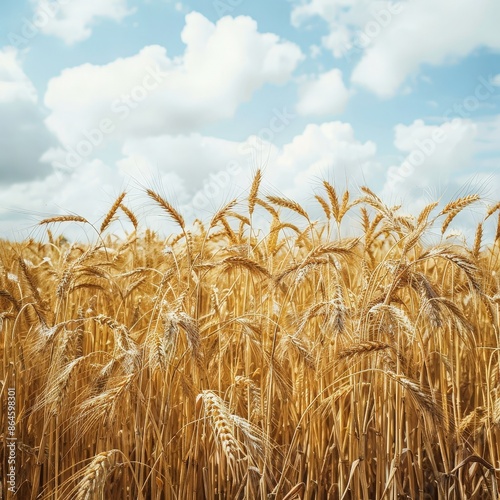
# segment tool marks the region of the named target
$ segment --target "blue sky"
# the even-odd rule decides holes
[[[408,210],[419,210],[432,195],[446,198],[459,192],[480,190],[486,204],[498,201],[500,189],[500,33],[494,21],[500,19],[500,4],[494,0],[465,1],[437,0],[371,1],[363,0],[222,0],[218,1],[118,0],[6,0],[0,8],[0,236],[18,238],[30,233],[38,217],[75,212],[97,222],[123,188],[131,192],[130,204],[148,221],[150,212],[139,192],[142,185],[160,187],[188,216],[205,215],[235,195],[243,195],[257,166],[265,169],[266,186],[309,205],[323,177],[330,180],[341,189],[367,183],[390,203],[403,201]]]

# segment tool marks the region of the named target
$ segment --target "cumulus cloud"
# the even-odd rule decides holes
[[[150,172],[157,168],[165,172],[173,172],[185,181],[187,190],[191,196],[203,188],[211,178],[221,172],[238,173],[231,178],[231,184],[239,184],[242,189],[246,188],[245,182],[251,177],[251,171],[256,165],[255,158],[266,157],[266,177],[269,182],[290,195],[297,194],[299,199],[303,199],[304,182],[310,182],[319,178],[334,175],[336,181],[344,185],[347,175],[353,182],[360,181],[363,176],[375,176],[377,168],[375,143],[371,141],[361,142],[355,136],[355,132],[350,124],[337,121],[307,125],[303,131],[282,147],[278,147],[255,136],[251,136],[242,142],[230,141],[194,134],[188,136],[147,138],[127,142],[123,148],[124,158],[118,163],[122,170],[140,177],[145,170]]]
[[[37,105],[38,95],[31,81],[23,70],[19,52],[11,47],[0,48],[0,127],[2,131],[0,135],[0,183],[12,182],[38,176],[45,175],[49,170],[46,165],[40,163],[39,158],[51,143],[55,142],[43,123],[43,116]]]
[[[103,120],[112,121],[112,136],[119,139],[194,132],[209,123],[232,117],[240,104],[249,100],[255,91],[267,83],[279,85],[286,83],[303,55],[296,44],[281,40],[275,34],[258,32],[256,21],[248,17],[224,17],[214,24],[199,13],[193,12],[186,16],[186,23],[181,37],[187,48],[182,56],[170,59],[165,48],[157,45],[146,47],[134,56],[119,59],[102,66],[87,64],[65,70],[57,77],[50,80],[44,102],[50,111],[46,123],[63,144],[76,145],[85,138],[85,132],[99,127]]]
[[[38,98],[37,92],[32,83],[23,70],[18,50],[13,47],[7,46],[0,49],[0,103],[5,103],[17,101],[23,101],[32,103],[36,103]]]
[[[500,114],[488,116],[476,121],[477,130],[476,149],[477,155],[481,157],[481,164],[486,173],[497,173],[497,178],[500,178],[500,174],[498,174],[500,161]],[[498,198],[498,193],[500,190],[496,190],[495,197]]]
[[[43,34],[55,36],[68,45],[83,41],[91,36],[93,25],[102,20],[110,20],[119,22],[135,11],[127,7],[127,0],[63,0],[50,1],[46,0],[35,0],[33,23]]]
[[[402,204],[408,213],[416,214],[432,201],[441,201],[441,207],[452,199],[469,194],[479,194],[485,203],[491,205],[498,201],[498,193],[500,189],[500,176],[498,172],[500,125],[498,116],[484,121],[455,120],[436,125],[430,125],[421,120],[416,120],[410,125],[399,124],[395,128],[394,146],[403,154],[401,162],[388,168],[384,186],[380,193],[382,197],[387,203]],[[453,223],[448,233],[456,233],[458,237],[473,241],[476,226],[484,216],[485,208],[479,204],[461,214]],[[491,218],[485,226],[485,238],[491,240],[496,231],[496,221]],[[486,151],[492,156],[484,157]]]
[[[311,17],[317,16],[321,17],[331,24],[337,22],[340,16],[347,11],[353,8],[356,3],[356,0],[307,0],[293,7],[291,14],[291,21],[294,26],[298,27],[310,20]]]
[[[263,167],[265,172],[265,183],[274,192],[278,191],[306,204],[322,179],[327,179],[342,188],[376,180],[381,174],[381,167],[376,158],[376,144],[370,141],[363,142],[356,138],[354,130],[350,124],[339,122],[327,122],[319,125],[311,124],[284,146],[279,147],[256,136],[250,136],[243,142],[230,141],[194,134],[188,136],[147,138],[127,142],[123,149],[124,156],[118,163],[120,171],[144,182],[168,173],[175,176],[176,182],[175,196],[185,214],[202,216],[206,213],[211,213],[223,204],[247,191],[253,172],[258,167]],[[264,158],[264,162],[257,160]]]
[[[299,100],[297,104],[297,112],[303,116],[314,115],[318,116],[327,115],[334,115],[342,113],[344,110],[349,98],[349,91],[345,86],[342,77],[342,72],[337,68],[314,77],[310,77],[303,81],[299,89]]]
[[[192,196],[199,190],[203,188],[210,176],[222,171],[246,168],[247,164],[245,156],[242,152],[242,143],[206,136],[196,133],[188,135],[170,136],[166,135],[126,141],[122,150],[124,157],[117,163],[121,171],[138,179],[149,178],[154,178],[156,171],[174,173],[184,183],[186,192]],[[230,180],[234,183],[238,180],[234,177]]]
[[[455,177],[461,174],[471,167],[474,155],[478,148],[478,125],[470,120],[455,120],[438,125],[428,125],[422,120],[415,120],[411,125],[398,124],[395,128],[394,146],[404,155],[400,164],[391,166],[388,170],[383,192],[385,196],[393,196],[396,192],[398,196],[416,197],[421,196],[422,192],[431,187],[438,188],[452,183]]]
[[[329,30],[328,34],[322,38],[322,45],[331,52],[337,58],[354,56],[363,51],[380,33],[392,20],[401,11],[402,3],[397,1],[378,0],[307,0],[292,8],[291,20],[294,27],[299,27],[316,17],[321,18],[327,22]]]
[[[328,22],[331,32],[322,42],[338,57],[348,54],[350,49],[357,49],[362,55],[351,76],[352,82],[364,87],[383,98],[391,97],[399,90],[409,75],[417,72],[423,64],[438,65],[467,56],[478,48],[485,47],[496,51],[500,50],[500,34],[496,21],[500,16],[500,4],[495,0],[479,0],[473,3],[461,3],[459,7],[454,0],[409,0],[405,2],[371,2],[368,9],[367,0],[311,0],[296,7],[292,14],[292,21],[299,25],[313,16],[320,16]]]
[[[123,179],[117,175],[116,170],[107,165],[100,160],[94,160],[85,164],[83,168],[75,170],[69,175],[63,175],[54,171],[42,179],[21,182],[8,186],[0,186],[0,233],[6,237],[19,239],[24,238],[36,231],[38,222],[45,217],[61,213],[73,213],[85,217],[92,223],[96,223],[106,212],[121,188],[125,185]],[[81,238],[86,234],[72,226],[67,225],[62,230],[68,230],[71,236]]]
[[[329,122],[319,125],[309,125],[281,148],[252,135],[244,141],[229,141],[197,134],[176,137],[166,136],[129,140],[124,144],[122,157],[115,166],[96,160],[86,161],[80,168],[68,173],[55,172],[43,179],[17,183],[12,186],[0,187],[0,222],[0,231],[4,231],[17,215],[5,207],[19,207],[39,218],[49,214],[70,212],[79,214],[94,222],[98,221],[120,191],[128,187],[134,194],[134,199],[142,198],[134,208],[147,214],[151,206],[144,198],[137,195],[140,186],[161,187],[189,219],[199,216],[204,217],[234,197],[244,196],[256,166],[255,158],[264,154],[268,160],[264,166],[266,183],[276,190],[301,202],[307,202],[321,179],[328,179],[343,188],[347,178],[354,183],[375,178],[379,173],[380,168],[375,159],[377,146],[371,141],[362,142],[357,138],[351,125],[340,122]],[[40,207],[44,207],[44,214],[39,214]]]
[[[98,160],[86,161],[81,167],[68,174],[54,173],[41,180],[21,182],[9,187],[0,185],[0,232],[10,237],[9,228],[22,227],[33,228],[33,219],[56,213],[75,212],[97,223],[121,191],[126,188],[132,194],[127,202],[147,225],[166,231],[170,228],[165,218],[154,216],[153,204],[140,191],[141,185],[158,189],[185,214],[188,221],[198,217],[206,218],[231,198],[245,196],[254,168],[264,166],[265,173],[264,192],[279,192],[300,202],[315,216],[312,193],[319,188],[323,179],[327,179],[342,190],[346,185],[355,192],[357,186],[366,184],[380,192],[385,199],[398,203],[402,198],[406,207],[417,210],[426,203],[425,193],[431,188],[440,196],[439,186],[452,186],[452,196],[463,179],[471,183],[488,183],[488,172],[483,163],[472,180],[469,167],[474,162],[474,154],[486,146],[478,139],[480,126],[491,131],[485,138],[498,142],[498,120],[491,120],[486,125],[465,120],[433,125],[417,120],[409,125],[399,124],[394,129],[394,146],[401,154],[401,160],[388,171],[377,158],[377,147],[374,141],[361,141],[350,124],[338,121],[309,125],[281,148],[252,135],[242,142],[225,140],[196,133],[173,137],[168,135],[127,140],[123,146],[121,159],[114,165]],[[28,222],[20,212],[2,211],[2,207],[22,207],[23,211],[33,212]],[[394,184],[394,171],[404,166],[398,179]],[[254,161],[261,156],[267,157],[264,165]],[[407,175],[408,162],[414,169]],[[41,215],[40,207],[46,207]],[[81,232],[73,234],[81,238]]]
[[[500,176],[498,172],[500,128],[500,116],[477,121],[456,119],[436,125],[417,120],[410,124],[398,124],[394,129],[394,146],[400,153],[400,161],[386,169],[384,177],[384,186],[377,192],[387,204],[402,205],[404,212],[415,215],[431,202],[440,201],[441,208],[449,201],[468,194],[479,194],[486,205],[491,205],[497,202],[500,188]],[[460,238],[467,238],[472,245],[477,224],[482,220],[485,212],[484,204],[478,204],[465,211],[454,221],[447,234],[455,234]],[[485,239],[490,241],[496,230],[496,219],[491,218],[485,226]],[[437,243],[441,234],[438,228],[435,233],[437,239],[428,240]],[[437,214],[439,207],[433,214]]]
[[[500,51],[500,33],[494,21],[500,16],[500,4],[493,0],[481,0],[472,4],[465,3],[458,8],[456,2],[446,0],[436,3],[429,0],[411,1],[406,4],[403,11],[366,52],[353,73],[352,80],[383,97],[393,95],[409,75],[419,69],[422,64],[440,65],[448,60],[464,57],[477,48],[482,46]]]
[[[294,137],[290,143],[284,145],[275,161],[272,169],[268,173],[269,180],[275,186],[287,192],[291,196],[303,201],[308,184],[312,185],[323,179],[328,179],[333,183],[342,188],[348,186],[352,187],[367,182],[375,181],[380,172],[380,167],[376,158],[377,148],[375,143],[371,141],[362,142],[356,138],[354,129],[350,124],[337,121],[320,124],[308,124],[302,133]]]

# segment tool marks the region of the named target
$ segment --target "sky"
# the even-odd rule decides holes
[[[245,197],[257,167],[264,170],[263,192],[294,198],[320,217],[314,194],[321,194],[321,181],[327,179],[340,191],[368,185],[389,204],[401,204],[413,213],[431,201],[479,191],[486,206],[500,200],[500,1],[491,0],[403,0],[399,1],[329,0],[4,0],[0,5],[0,238],[20,239],[33,235],[41,218],[64,214],[79,214],[97,226],[119,193],[127,191],[126,202],[146,225],[158,228],[164,223],[144,194],[146,188],[156,189],[189,219],[206,218],[234,197]],[[481,210],[458,223],[457,231],[466,231],[481,219]]]

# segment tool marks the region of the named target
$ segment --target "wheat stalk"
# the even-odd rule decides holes
[[[487,220],[498,212],[498,203],[491,206],[477,229],[473,244],[459,239],[452,245],[429,246],[435,225],[475,203],[475,196],[458,199],[438,214],[437,202],[430,203],[418,213],[404,215],[367,187],[357,200],[325,183],[315,200],[324,211],[314,223],[300,215],[296,225],[279,220],[284,210],[300,213],[287,197],[259,198],[263,176],[258,169],[248,192],[248,208],[233,200],[215,212],[216,230],[196,220],[189,228],[175,208],[152,191],[147,197],[183,230],[165,234],[146,228],[141,233],[121,194],[102,219],[99,245],[49,236],[49,240],[0,241],[0,392],[5,410],[15,402],[14,426],[17,438],[19,498],[261,498],[320,498],[477,497],[494,490],[494,470],[487,464],[498,462],[500,414],[499,247],[492,239]],[[346,212],[360,204],[357,238],[344,238]],[[132,235],[115,234],[112,224],[120,209],[135,227]],[[252,218],[259,206],[266,223],[257,225]],[[479,460],[475,453],[488,453],[488,462]],[[338,233],[332,239],[331,224],[335,221]]]

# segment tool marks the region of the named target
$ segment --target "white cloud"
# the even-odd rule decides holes
[[[455,0],[410,0],[403,2],[368,2],[364,0],[311,0],[293,9],[292,20],[297,26],[313,16],[320,16],[328,22],[331,34],[323,39],[323,44],[338,57],[349,54],[352,50],[363,53],[361,59],[354,69],[351,78],[352,82],[364,87],[381,97],[391,97],[398,91],[408,77],[419,70],[423,64],[440,65],[464,57],[480,47],[485,47],[496,51],[500,50],[500,33],[496,21],[500,16],[500,3],[495,0],[479,0],[475,2],[462,2],[459,7]]]
[[[0,183],[10,182],[45,175],[49,170],[46,166],[39,163],[39,157],[54,141],[43,123],[43,115],[37,105],[38,95],[32,82],[24,72],[19,52],[11,47],[0,48],[0,128],[1,132],[0,137]]]
[[[479,125],[467,120],[447,122],[440,125],[429,125],[419,119],[409,125],[401,124],[395,127],[394,145],[403,157],[393,168],[400,167],[412,158],[413,151],[426,151],[422,163],[413,161],[414,169],[411,175],[403,176],[396,185],[389,185],[390,177],[377,158],[377,145],[371,141],[361,141],[350,124],[337,121],[307,125],[305,129],[282,147],[263,142],[252,136],[243,142],[224,140],[195,133],[183,136],[164,136],[130,139],[124,143],[122,157],[114,167],[99,160],[88,161],[70,174],[54,173],[42,180],[25,182],[0,187],[0,234],[12,237],[12,228],[28,223],[22,214],[1,209],[5,207],[21,207],[24,213],[31,213],[28,229],[33,227],[33,221],[49,214],[74,212],[98,223],[119,192],[126,188],[131,194],[127,202],[148,226],[165,230],[166,218],[157,218],[151,201],[141,194],[137,186],[147,186],[160,191],[191,220],[196,216],[206,218],[231,198],[244,196],[248,189],[253,170],[264,165],[265,177],[263,193],[278,192],[302,203],[314,218],[321,214],[311,194],[320,187],[321,180],[328,179],[341,190],[347,185],[356,193],[356,186],[366,184],[380,192],[389,203],[396,197],[403,200],[410,211],[425,205],[425,190],[452,185],[450,197],[459,189],[458,182],[464,179],[478,184],[488,182],[488,172],[483,163],[477,164],[473,155],[484,146],[478,140],[480,127],[487,127],[490,132],[486,139],[498,142],[498,120]],[[476,174],[471,181],[471,164],[477,165]],[[262,164],[254,160],[262,155],[267,161]],[[384,190],[378,180],[386,178]],[[40,207],[44,207],[44,214],[39,214]]]
[[[297,112],[302,116],[314,115],[318,116],[325,115],[339,114],[343,112],[348,101],[349,97],[349,91],[345,86],[342,77],[342,72],[337,68],[314,77],[309,78],[301,84],[299,91],[300,98],[297,107]]]
[[[241,143],[202,135],[196,133],[185,136],[160,136],[126,141],[123,147],[124,157],[118,163],[120,170],[137,178],[147,178],[154,177],[156,171],[171,172],[183,180],[186,191],[192,195],[203,188],[203,184],[211,175],[232,166],[238,162],[239,168],[243,167],[243,157],[240,153]],[[233,178],[233,182],[237,180]]]
[[[356,0],[306,0],[292,9],[291,17],[291,21],[294,26],[298,27],[308,21],[311,17],[318,16],[323,18],[330,23],[334,24],[345,11],[351,9],[356,4]]]
[[[367,141],[363,143],[356,139],[354,131],[350,124],[339,122],[327,122],[319,125],[315,124],[307,125],[303,132],[297,135],[281,148],[266,142],[255,136],[249,136],[245,142],[230,141],[194,134],[188,136],[147,138],[127,142],[123,148],[124,157],[119,163],[120,169],[139,178],[143,177],[145,170],[150,176],[158,169],[163,172],[172,172],[184,181],[186,193],[191,197],[200,191],[204,191],[211,179],[223,172],[230,173],[230,180],[225,187],[236,186],[243,190],[249,187],[245,184],[251,176],[251,172],[256,166],[256,159],[265,157],[266,179],[282,191],[303,200],[305,194],[304,183],[313,182],[319,178],[333,176],[335,181],[344,185],[348,176],[353,183],[360,182],[364,176],[373,176],[377,173],[378,165],[375,159],[376,147],[375,143]]]
[[[15,48],[7,46],[0,49],[0,103],[19,101],[25,101],[35,103],[37,102],[38,96],[35,88],[30,80],[24,72],[22,68],[22,64],[19,57],[19,53]]]
[[[478,125],[470,120],[461,120],[457,119],[440,125],[428,125],[422,120],[416,120],[410,125],[399,124],[395,128],[394,146],[405,156],[400,164],[389,167],[383,192],[387,197],[394,194],[411,196],[420,195],[426,188],[450,185],[456,176],[471,169],[478,146]]]
[[[268,83],[280,85],[286,82],[303,56],[298,46],[270,33],[259,33],[255,21],[248,17],[223,17],[215,25],[199,13],[194,12],[187,15],[182,39],[186,46],[185,55],[172,59],[167,56],[166,49],[158,45],[145,47],[137,55],[119,59],[102,66],[87,64],[65,70],[57,77],[49,81],[45,102],[50,111],[46,123],[63,144],[76,145],[84,136],[84,132],[97,127],[103,119],[112,120],[114,127],[113,138],[129,138],[192,132],[207,124],[232,117],[240,104],[248,100],[257,89]]]
[[[58,0],[54,1],[42,0],[36,0],[35,4],[34,21],[35,26],[38,26],[41,32],[47,35],[52,35],[59,38],[69,45],[82,41],[90,37],[92,33],[92,28],[99,20],[111,20],[119,22],[135,11],[127,7],[127,0],[73,0],[69,1]]]
[[[337,24],[334,26],[330,26],[330,33],[322,38],[322,45],[327,49],[331,51],[335,58],[341,58],[349,54],[353,47],[352,42],[353,32],[346,26],[341,24]]]
[[[402,160],[392,168],[399,168],[412,159],[414,170],[408,175],[404,174],[395,186],[390,184],[391,177],[377,159],[377,147],[373,141],[361,141],[350,124],[338,121],[307,125],[303,131],[281,148],[252,137],[241,143],[193,133],[188,135],[147,137],[126,140],[122,151],[123,155],[114,168],[99,160],[87,161],[69,174],[54,173],[44,179],[0,187],[0,233],[9,237],[26,235],[12,233],[12,227],[33,229],[33,220],[57,213],[77,213],[98,224],[118,193],[126,188],[131,194],[127,202],[146,224],[165,231],[166,218],[157,218],[153,203],[137,190],[137,186],[147,186],[160,191],[191,220],[196,216],[207,217],[231,198],[245,196],[254,168],[264,165],[265,175],[264,192],[277,191],[302,203],[313,216],[320,215],[319,208],[311,203],[312,194],[324,179],[330,180],[341,190],[347,185],[351,188],[365,184],[380,192],[389,203],[396,197],[404,200],[405,206],[414,211],[426,204],[425,191],[431,190],[440,195],[439,187],[452,186],[452,196],[458,188],[458,182],[464,179],[472,185],[491,183],[483,163],[474,176],[469,175],[477,151],[490,151],[491,143],[498,144],[500,121],[496,119],[480,124],[466,120],[456,120],[438,125],[429,125],[419,119],[409,125],[400,124],[395,127],[394,145],[402,154]],[[23,213],[32,213],[28,222],[20,212],[1,210],[7,206],[22,209]],[[64,228],[64,233],[81,237],[81,230]],[[414,151],[424,152],[421,164],[412,156]],[[263,165],[254,161],[258,156],[268,159]],[[383,187],[378,180],[385,177],[386,183]]]
[[[125,156],[118,164],[121,170],[138,178],[153,178],[157,169],[163,172],[171,172],[183,181],[184,190],[179,199],[193,200],[203,194],[204,198],[211,198],[209,206],[217,206],[225,200],[248,190],[253,171],[258,167],[264,168],[266,182],[284,194],[302,202],[310,198],[313,189],[320,179],[328,179],[343,188],[348,183],[352,188],[357,184],[376,180],[381,175],[381,167],[376,158],[377,148],[373,141],[362,142],[356,138],[354,130],[350,124],[336,121],[319,124],[309,124],[289,142],[279,147],[256,136],[250,136],[243,142],[230,141],[194,134],[187,136],[149,138],[126,142],[123,152]],[[217,195],[211,196],[210,191],[215,191]]]
[[[245,158],[239,151],[240,143],[193,134],[176,138],[168,136],[130,141],[124,146],[124,157],[114,166],[99,159],[84,162],[80,167],[70,172],[54,172],[41,179],[0,186],[0,235],[19,239],[32,235],[38,221],[48,216],[69,213],[81,215],[98,227],[100,222],[118,194],[125,189],[128,193],[126,203],[138,217],[143,226],[167,232],[171,227],[167,216],[154,209],[155,205],[143,192],[143,187],[149,187],[160,193],[181,210],[189,223],[195,218],[210,215],[230,197],[240,196],[244,188],[239,183],[250,177]],[[66,224],[53,228],[72,238],[82,238],[84,234],[93,235],[93,230],[87,225],[85,232],[75,224]],[[115,224],[115,230],[121,227]],[[41,234],[44,229],[37,229]]]
[[[271,183],[279,189],[285,191],[289,196],[303,201],[305,196],[310,196],[307,187],[323,179],[327,179],[344,189],[348,184],[351,188],[359,184],[376,180],[380,167],[376,158],[377,148],[375,143],[371,141],[362,142],[356,138],[353,127],[347,123],[337,121],[320,124],[308,124],[302,134],[298,135],[281,149],[274,163],[269,170],[268,176]]]
[[[437,3],[430,0],[412,0],[407,3],[401,13],[385,30],[372,46],[368,48],[352,75],[352,81],[364,86],[384,98],[393,95],[409,75],[417,71],[422,64],[440,65],[452,59],[464,57],[477,48],[482,46],[500,51],[500,32],[494,20],[500,17],[500,4],[494,0],[482,0],[472,3],[465,3],[458,8],[454,0],[442,0]]]
[[[372,141],[362,142],[357,139],[351,125],[340,122],[330,122],[319,125],[309,125],[282,148],[266,143],[253,136],[243,142],[229,141],[197,134],[176,137],[166,136],[129,140],[123,146],[123,156],[114,167],[99,160],[87,161],[70,173],[55,172],[43,179],[19,183],[9,186],[0,187],[0,233],[6,234],[14,219],[22,217],[12,211],[1,209],[22,207],[23,213],[32,213],[28,228],[32,226],[33,220],[52,214],[72,212],[83,216],[92,222],[97,222],[109,208],[117,194],[127,188],[131,193],[131,200],[126,202],[140,214],[150,216],[153,204],[138,191],[138,186],[158,187],[191,220],[196,216],[206,217],[232,198],[244,196],[251,182],[252,172],[258,166],[254,159],[264,154],[268,161],[264,165],[266,185],[306,204],[320,180],[326,178],[343,188],[348,177],[352,186],[380,175],[380,168],[375,159],[376,147]],[[156,218],[147,217],[147,224],[165,224],[164,220],[155,223]],[[14,224],[21,229],[25,220]],[[38,211],[44,206],[44,214]]]
[[[500,120],[498,116],[483,122],[475,122],[468,120],[457,120],[446,122],[440,125],[429,125],[419,119],[408,125],[399,124],[395,128],[394,146],[405,156],[399,164],[388,169],[385,184],[380,194],[387,203],[402,204],[406,213],[417,214],[428,204],[434,201],[441,201],[441,207],[452,199],[469,194],[479,194],[486,204],[491,205],[497,202],[500,188],[500,176],[498,172],[498,161],[500,157],[498,142],[500,135]],[[462,213],[453,223],[448,232],[452,232],[456,230],[472,244],[476,227],[484,215],[485,207],[478,204]],[[496,220],[491,219],[485,227],[485,238],[491,241],[496,229]],[[492,157],[483,157],[483,152],[488,152]],[[435,236],[440,234],[438,229]]]
[[[385,0],[307,0],[292,9],[291,20],[293,25],[299,27],[308,22],[311,18],[318,17],[323,19],[327,22],[329,29],[328,35],[322,37],[322,45],[331,51],[335,58],[348,57],[364,49],[379,35],[380,27],[384,27],[391,22],[394,16],[398,15],[401,9],[401,2]]]
[[[322,51],[321,46],[314,44],[309,47],[310,58],[314,59],[318,58],[321,54]]]
[[[477,128],[476,151],[482,155],[482,164],[489,168],[490,171],[495,172],[499,172],[500,156],[500,114],[488,116],[476,122]]]
[[[362,142],[357,139],[351,125],[340,122],[329,122],[319,125],[311,124],[281,148],[263,141],[256,136],[249,136],[245,142],[227,141],[195,134],[173,138],[168,136],[129,141],[124,148],[124,158],[117,163],[121,171],[144,183],[166,173],[176,177],[175,197],[183,212],[190,215],[203,216],[212,213],[226,202],[247,192],[251,181],[252,173],[257,167],[263,167],[265,172],[265,184],[271,186],[270,190],[293,198],[302,203],[307,203],[320,180],[327,179],[342,188],[375,180],[381,173],[381,168],[376,159],[376,145],[370,141]],[[265,157],[265,162],[256,161]]]
[[[53,173],[42,179],[14,184],[10,186],[0,187],[0,231],[8,237],[17,238],[23,238],[32,233],[38,221],[48,216],[61,213],[73,213],[85,217],[92,223],[97,222],[109,208],[120,189],[124,187],[123,178],[118,177],[113,169],[99,160],[93,160],[80,169],[75,170],[70,176]],[[81,238],[83,233],[79,230],[71,233]],[[62,229],[75,229],[76,226],[66,225]]]

